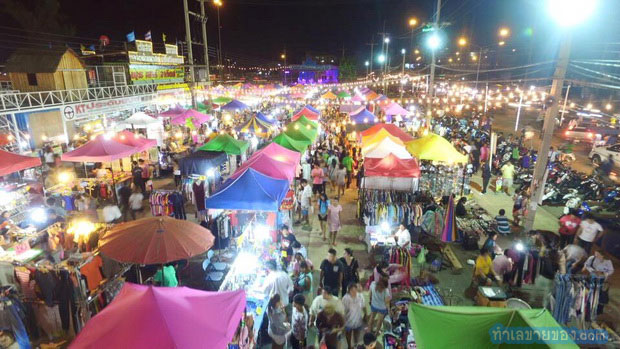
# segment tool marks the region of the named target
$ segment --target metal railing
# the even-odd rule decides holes
[[[4,114],[35,109],[42,109],[69,104],[135,96],[155,94],[157,91],[157,85],[153,84],[147,85],[126,85],[65,90],[34,92],[22,92],[16,93],[0,94],[0,114]]]

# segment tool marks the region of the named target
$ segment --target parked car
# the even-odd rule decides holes
[[[614,162],[614,168],[620,169],[620,143],[614,145],[608,146],[596,147],[592,149],[588,156],[591,160],[593,164],[597,166],[607,161],[611,157]]]
[[[586,142],[591,143],[597,140],[600,140],[602,136],[593,129],[588,127],[577,126],[573,128],[566,128],[562,130],[561,137],[568,141],[579,142]]]

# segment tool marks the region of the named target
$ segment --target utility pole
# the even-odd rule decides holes
[[[205,7],[204,2],[207,0],[199,0],[200,4],[201,15],[202,33],[204,49],[204,59],[206,67],[206,75],[207,83],[210,83],[210,76],[209,61],[208,50],[207,29],[206,25],[208,19],[205,14]]]
[[[434,93],[434,80],[435,76],[436,56],[436,47],[431,52],[432,54],[431,59],[430,76],[428,102],[426,120],[428,129],[432,128],[431,127],[432,113],[432,108]],[[437,10],[435,19],[433,27],[435,32],[439,30],[439,25],[441,6],[441,0],[437,0]]]
[[[374,41],[374,34],[371,38],[371,42],[366,44],[367,46],[368,44],[371,48],[370,53],[369,67],[369,71],[372,72],[373,70],[374,51],[374,47],[376,44]]]
[[[192,44],[190,26],[189,17],[188,0],[183,0],[184,12],[185,24],[186,34],[187,50],[188,60],[190,75],[189,84],[190,82],[190,89],[193,107],[196,107],[195,89],[194,65],[192,49]]]
[[[482,47],[480,47],[480,50],[478,56],[478,60],[476,76],[475,90],[477,91],[478,84],[479,80],[479,76],[481,63],[482,57]]]
[[[550,93],[552,100],[552,104],[547,110],[544,121],[543,128],[543,138],[539,149],[531,186],[531,196],[528,213],[525,219],[524,231],[528,232],[532,230],[538,206],[544,192],[545,184],[545,174],[547,170],[549,147],[550,149],[555,123],[559,109],[559,102],[562,96],[562,91],[570,55],[571,41],[570,34],[566,34],[561,43],[557,65],[553,77],[553,81]]]

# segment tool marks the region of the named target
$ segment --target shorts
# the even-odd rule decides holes
[[[303,216],[307,216],[308,214],[308,208],[303,208],[302,206],[301,211],[301,212]]]
[[[312,190],[313,194],[323,193],[323,185],[321,184],[313,184],[312,186]]]
[[[326,213],[323,217],[321,214],[318,214],[318,217],[319,221],[327,221],[327,215]]]
[[[371,312],[378,313],[383,315],[387,315],[388,314],[388,310],[386,309],[381,309],[375,308],[375,307],[371,305]]]

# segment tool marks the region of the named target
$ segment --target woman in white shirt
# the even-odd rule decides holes
[[[409,248],[411,243],[411,237],[410,233],[403,224],[400,224],[398,229],[394,235],[393,236],[396,240],[397,245],[400,247],[405,248]]]

